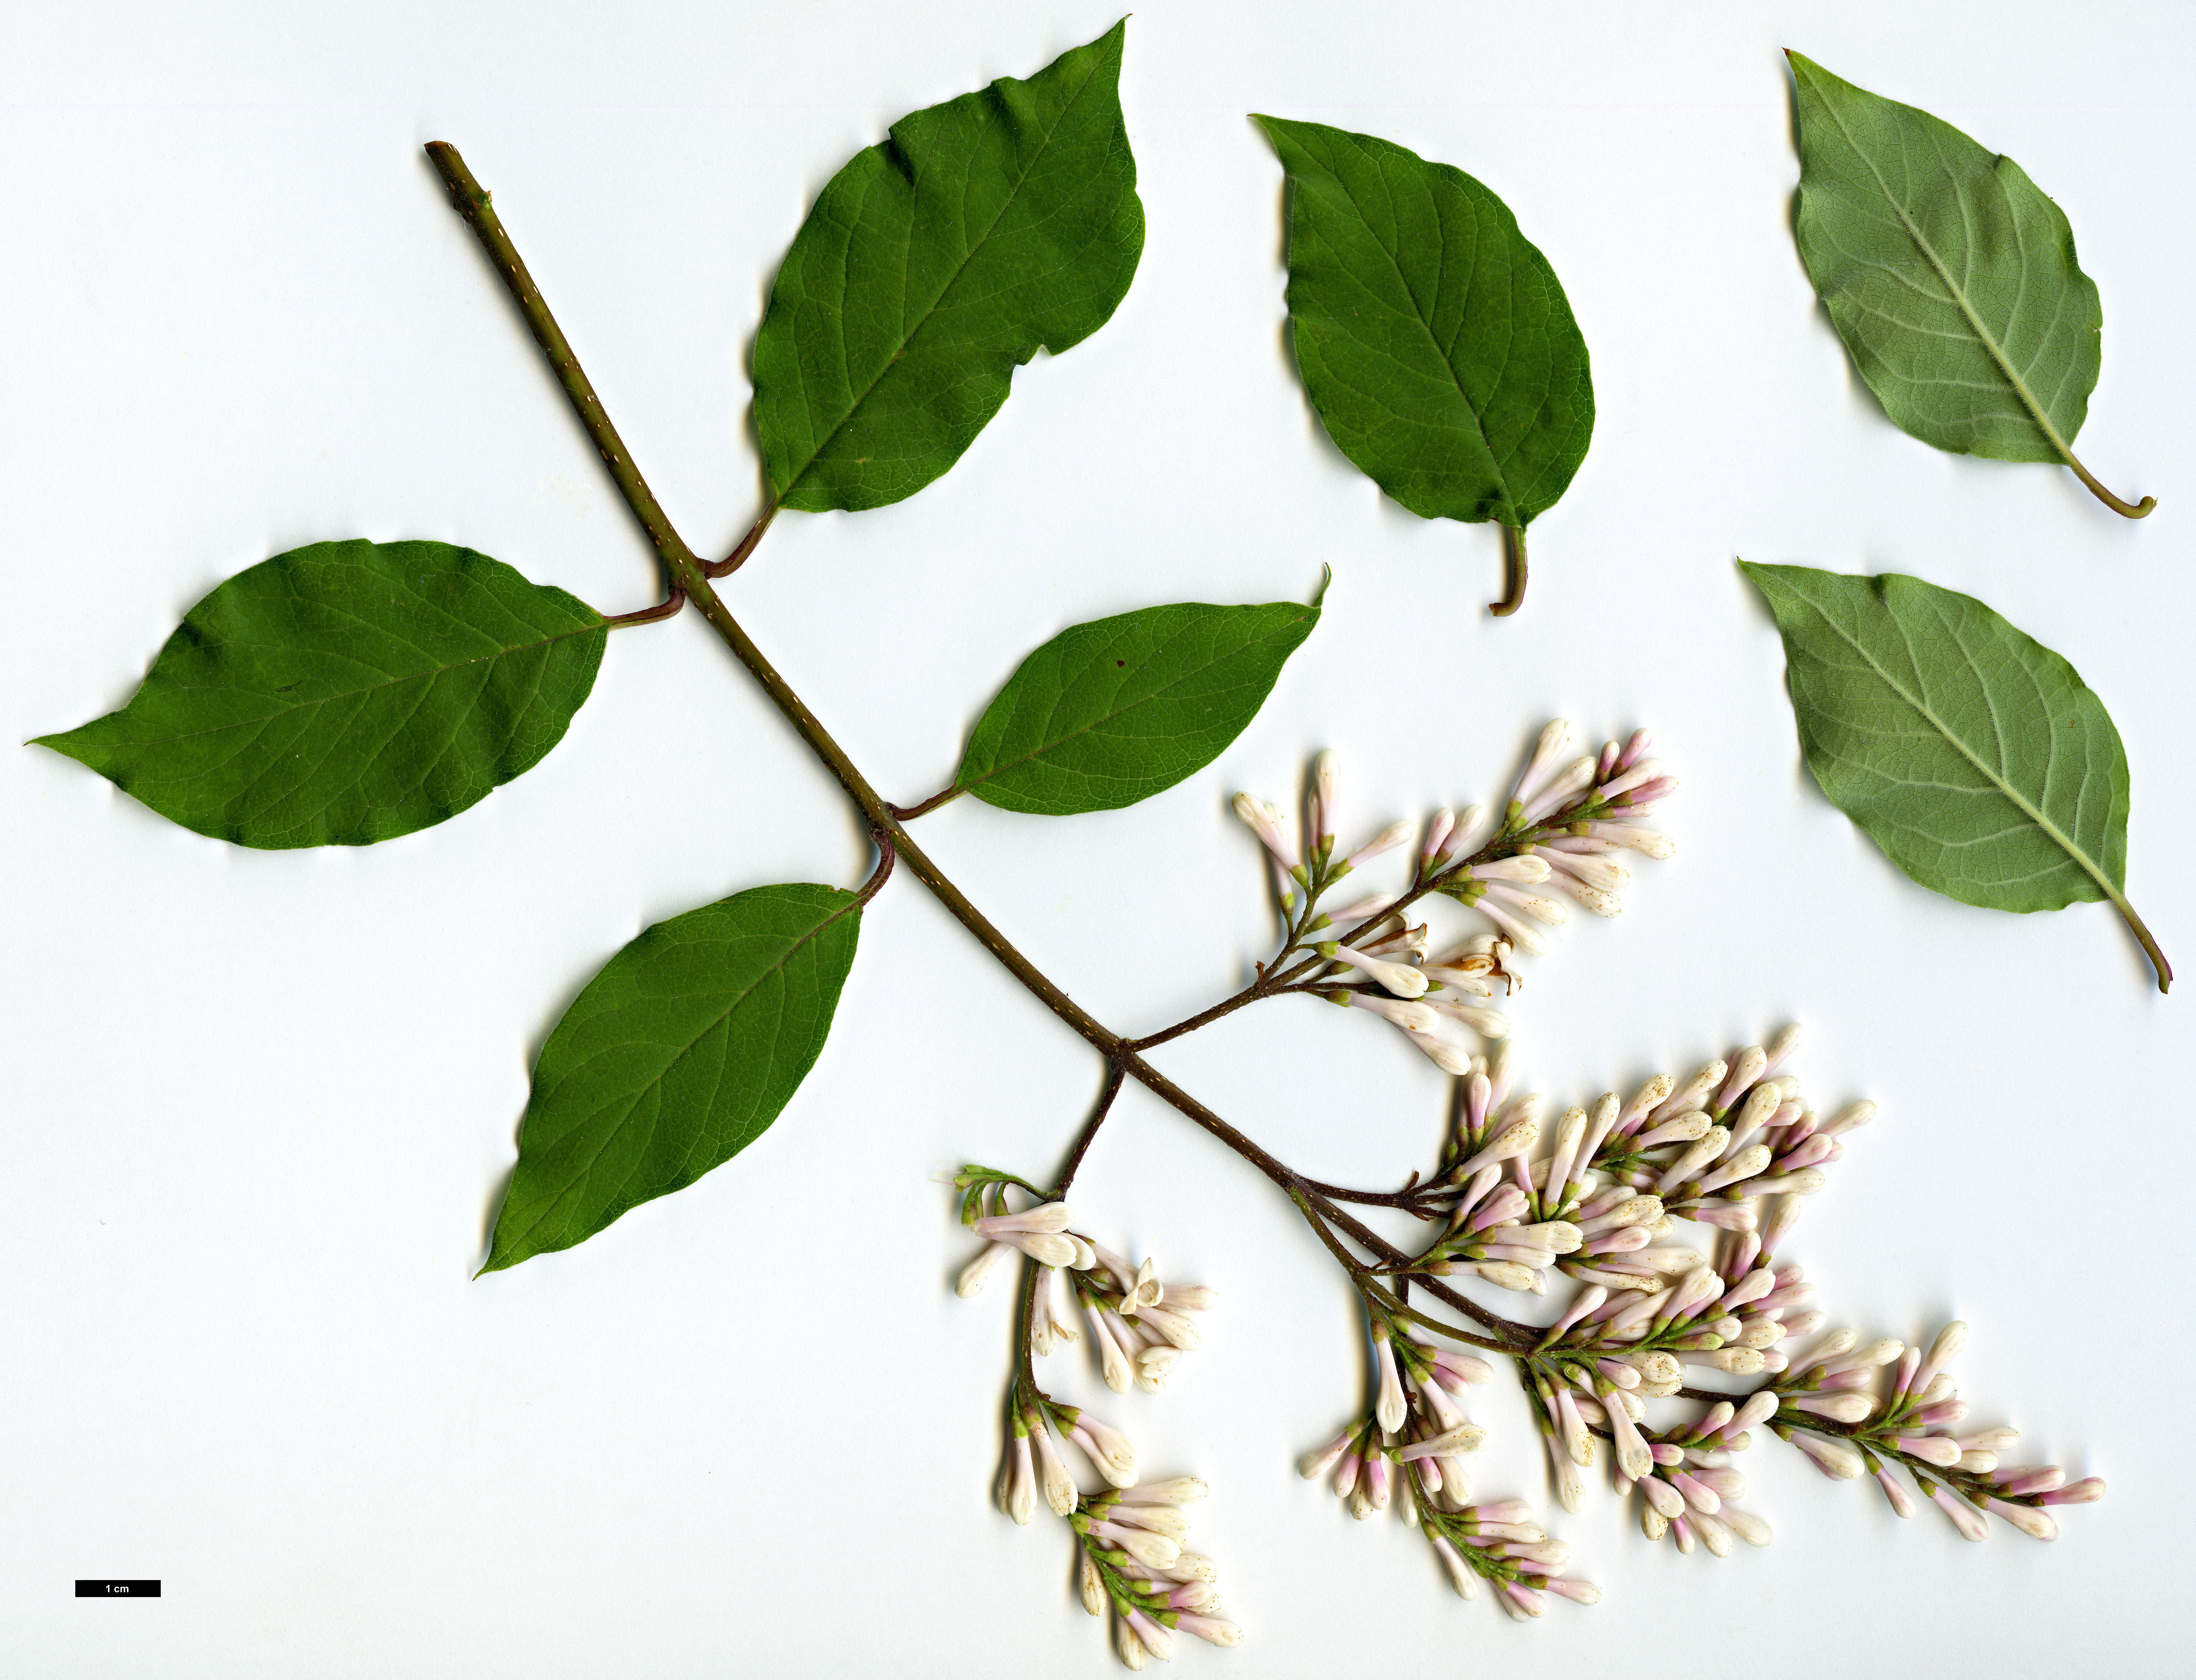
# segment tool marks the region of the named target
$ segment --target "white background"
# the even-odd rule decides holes
[[[1354,1522],[1289,1467],[1361,1401],[1361,1346],[1344,1285],[1269,1186],[1133,1090],[1078,1188],[1086,1225],[1225,1295],[1165,1397],[1111,1397],[1073,1355],[1050,1380],[1133,1434],[1149,1469],[1212,1481],[1194,1531],[1250,1642],[1181,1666],[1236,1678],[1592,1659],[1647,1680],[1749,1659],[1787,1675],[2164,1672],[2193,1629],[2181,1576],[2188,1351],[2179,1230],[2189,1019],[2101,905],[2022,918],[1966,908],[1910,885],[1813,788],[1798,759],[1777,640],[1733,557],[1916,574],[1979,595],[2074,662],[2118,720],[2133,772],[2132,897],[2196,976],[2186,665],[2196,513],[2190,13],[2174,4],[1147,4],[1130,24],[1122,93],[1149,219],[1143,266],[1112,324],[1057,362],[1041,357],[955,471],[907,503],[858,516],[788,516],[728,594],[737,612],[883,790],[911,801],[948,779],[968,721],[1026,651],[1069,623],[1162,600],[1300,599],[1333,566],[1328,615],[1257,721],[1211,770],[1136,809],[1050,823],[959,802],[924,823],[923,842],[1028,952],[1109,1023],[1146,1031],[1233,988],[1269,934],[1252,847],[1223,804],[1240,786],[1286,798],[1314,749],[1345,754],[1351,828],[1502,793],[1525,735],[1555,714],[1600,734],[1651,724],[1684,772],[1674,862],[1644,867],[1623,919],[1569,928],[1513,1009],[1530,1082],[1569,1102],[1806,1021],[1811,1092],[1883,1104],[1794,1243],[1841,1318],[1899,1336],[1970,1318],[1963,1391],[2111,1495],[2042,1547],[2002,1526],[1979,1547],[1763,1444],[1746,1466],[1777,1544],[1724,1562],[1647,1547],[1605,1492],[1557,1525],[1608,1597],[1526,1628],[1451,1596],[1413,1533]],[[875,904],[829,1048],[777,1127],[733,1164],[573,1250],[473,1283],[540,1037],[599,962],[650,922],[754,883],[861,878],[868,855],[833,787],[694,617],[612,640],[594,698],[542,766],[448,825],[369,850],[252,854],[182,831],[43,749],[0,752],[0,1609],[8,1673],[41,1679],[1103,1673],[1112,1660],[1073,1600],[1058,1524],[1015,1530],[989,1506],[1009,1293],[951,1296],[966,1248],[932,1173],[972,1158],[1045,1176],[1097,1086],[1093,1058],[904,878]],[[901,113],[1037,67],[1114,21],[1099,0],[741,4],[17,4],[0,27],[0,456],[6,462],[0,731],[17,742],[119,705],[189,603],[267,554],[333,536],[460,540],[614,612],[654,598],[649,556],[418,147],[464,148],[671,513],[698,547],[729,546],[757,504],[745,358],[775,265],[820,184]],[[1527,609],[1498,623],[1494,528],[1419,522],[1387,502],[1324,441],[1282,348],[1280,173],[1251,109],[1367,129],[1482,177],[1553,260],[1591,345],[1600,420],[1570,494],[1536,526]],[[1948,457],[1897,432],[1858,385],[1795,258],[1786,44],[2010,152],[2068,211],[2106,307],[2103,374],[2078,447],[2105,482],[2160,509],[2128,524],[2055,468]],[[1442,1082],[1376,1022],[1282,1001],[1161,1053],[1161,1065],[1308,1172],[1390,1185],[1432,1148]],[[1543,1496],[1540,1451],[1511,1398],[1491,1399],[1481,1491]],[[78,1602],[73,1577],[160,1576],[159,1602]]]

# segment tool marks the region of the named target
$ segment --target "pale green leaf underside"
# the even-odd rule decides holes
[[[1294,349],[1309,398],[1338,448],[1396,501],[1418,515],[1523,526],[1558,501],[1586,455],[1595,414],[1586,346],[1552,269],[1500,200],[1472,177],[1379,139],[1315,124],[1258,116],[1285,167],[1290,187],[1287,300]]]
[[[519,1162],[497,1219],[486,1272],[582,1242],[639,1203],[679,1190],[748,1146],[775,1120],[821,1052],[857,945],[860,907],[855,895],[824,885],[792,884],[753,889],[650,927],[611,959],[570,1005],[542,1047],[520,1137]]]
[[[810,511],[870,508],[906,498],[950,468],[1007,399],[1013,371],[1043,348],[1059,354],[1101,327],[1125,295],[1141,255],[1145,223],[1117,90],[1124,24],[1071,51],[1026,81],[1012,78],[901,119],[886,142],[857,154],[824,189],[782,264],[754,351],[754,413],[770,490],[777,505]]]
[[[2102,704],[2069,664],[1977,600],[1901,574],[1862,576],[1741,562],[1777,618],[1787,652],[1790,692],[1806,762],[1826,796],[1869,834],[1898,867],[1920,883],[1968,904],[2018,912],[2054,910],[2078,901],[2121,900],[2130,785],[2121,740]]]
[[[194,605],[163,648],[138,692],[122,710],[39,743],[78,759],[164,816],[201,833],[259,849],[369,844],[448,819],[534,765],[559,740],[592,686],[608,631],[600,614],[562,590],[532,583],[508,565],[469,549],[425,541],[380,544],[358,540],[316,544],[278,555],[227,580]]]
[[[1795,78],[1801,165],[1795,229],[1804,264],[1863,378],[1893,420],[1912,435],[1945,450],[2011,461],[2066,461],[2100,368],[2101,310],[2096,287],[2079,269],[2068,219],[2011,159],[1995,154],[1928,113],[1875,96],[1842,80],[1798,54],[1789,54]]]
[[[1072,627],[1030,654],[987,709],[974,730],[955,785],[997,807],[1031,814],[1060,815],[1122,808],[1171,787],[1213,761],[1248,725],[1270,692],[1286,660],[1317,624],[1319,609],[1291,602],[1238,606],[1187,603],[1157,606]]]

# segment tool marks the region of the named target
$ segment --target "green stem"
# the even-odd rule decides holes
[[[465,220],[498,271],[626,501],[652,543],[679,592],[691,594],[688,576],[699,580],[701,563],[684,544],[638,469],[491,205],[489,194],[477,181],[454,146],[436,141],[424,148],[442,178],[454,206]]]

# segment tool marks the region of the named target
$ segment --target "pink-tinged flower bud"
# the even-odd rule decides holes
[[[1997,1472],[1992,1477],[2003,1492],[2010,1496],[2023,1495],[2060,1489],[2066,1483],[2064,1469],[2056,1465],[2024,1469],[2012,1466]]]
[[[1719,1115],[1728,1110],[1762,1078],[1767,1062],[1767,1053],[1760,1046],[1749,1046],[1735,1053],[1730,1060],[1728,1075],[1708,1106]]]
[[[1656,1511],[1666,1519],[1673,1519],[1684,1514],[1686,1503],[1685,1497],[1678,1488],[1658,1476],[1649,1476],[1636,1483],[1643,1497]]]
[[[963,1268],[956,1283],[956,1294],[962,1297],[971,1297],[981,1291],[991,1273],[1011,1250],[1004,1243],[991,1243]]]
[[[1121,1505],[1141,1505],[1161,1504],[1176,1506],[1201,1501],[1209,1495],[1209,1485],[1200,1479],[1192,1476],[1182,1476],[1154,1483],[1139,1485],[1123,1491],[1116,1503]]]
[[[1497,1601],[1515,1620],[1526,1621],[1536,1619],[1545,1613],[1546,1600],[1539,1591],[1511,1582],[1505,1582],[1500,1584],[1496,1596]]]
[[[1334,751],[1328,750],[1319,753],[1313,766],[1313,787],[1310,805],[1315,845],[1330,843],[1336,830],[1338,762]]]
[[[1325,1446],[1302,1456],[1297,1462],[1298,1473],[1304,1480],[1315,1480],[1336,1465],[1348,1451],[1351,1438],[1350,1433],[1346,1431]]]
[[[1810,1393],[1786,1399],[1788,1406],[1848,1424],[1855,1424],[1864,1421],[1875,1408],[1872,1396],[1854,1392],[1835,1392],[1827,1393]]]
[[[1765,1422],[1776,1413],[1780,1404],[1778,1397],[1773,1393],[1762,1390],[1748,1397],[1720,1433],[1726,1438],[1752,1428]]]
[[[1592,787],[1598,766],[1595,758],[1583,757],[1569,763],[1552,778],[1540,792],[1526,801],[1517,820],[1521,826],[1529,826],[1569,806]]]
[[[1474,901],[1473,906],[1493,922],[1505,939],[1518,950],[1534,956],[1546,955],[1549,948],[1546,940],[1512,907],[1484,895]]]
[[[1826,1476],[1835,1480],[1853,1480],[1865,1472],[1865,1463],[1860,1452],[1845,1441],[1795,1430],[1790,1437],[1790,1443],[1808,1457]]]
[[[1348,855],[1344,861],[1344,867],[1354,869],[1370,860],[1407,843],[1412,837],[1414,825],[1407,820],[1398,820],[1383,830],[1374,839]]]
[[[1457,827],[1456,814],[1448,807],[1436,811],[1429,821],[1421,852],[1421,858],[1426,865],[1432,866],[1441,858],[1448,838]]]
[[[1301,860],[1283,831],[1281,810],[1270,802],[1246,793],[1237,793],[1231,802],[1234,814],[1260,839],[1286,873],[1299,866]]]
[[[1384,1454],[1375,1453],[1367,1456],[1361,1488],[1373,1509],[1386,1509],[1393,1493],[1394,1474],[1389,1460]]]
[[[1164,1660],[1171,1660],[1173,1653],[1173,1637],[1170,1631],[1141,1610],[1128,1612],[1126,1619],[1138,1637],[1152,1655]]]
[[[2092,1503],[2102,1498],[2106,1486],[2101,1478],[2089,1477],[2056,1489],[2044,1491],[2038,1496],[2042,1503],[2050,1505]]]
[[[1166,1536],[1139,1527],[1099,1520],[1089,1523],[1089,1532],[1109,1542],[1138,1562],[1154,1568],[1171,1564],[1181,1553],[1178,1543]]]
[[[1446,1348],[1436,1350],[1433,1357],[1436,1367],[1468,1384],[1479,1385],[1491,1382],[1494,1374],[1494,1368],[1485,1360],[1475,1355]]]
[[[1566,1578],[1546,1578],[1541,1583],[1539,1590],[1563,1596],[1582,1606],[1590,1606],[1598,1602],[1601,1596],[1600,1589],[1592,1582]]]
[[[1945,1511],[1964,1538],[1979,1542],[1985,1537],[1988,1526],[1980,1513],[1942,1487],[1930,1490],[1929,1498]]]
[[[1951,1399],[1925,1407],[1913,1416],[1912,1421],[1926,1428],[1937,1428],[1953,1425],[1964,1421],[1970,1409],[1965,1400]]]
[[[1177,1629],[1217,1646],[1234,1647],[1242,1644],[1244,1636],[1242,1629],[1231,1620],[1197,1613],[1184,1613],[1176,1618]]]
[[[1350,993],[1347,994],[1349,1005],[1369,1010],[1397,1026],[1414,1034],[1431,1032],[1438,1027],[1440,1017],[1423,1003],[1401,1000],[1361,993]]]
[[[1875,1475],[1894,1514],[1902,1518],[1910,1518],[1916,1509],[1913,1499],[1903,1484],[1896,1479],[1888,1467],[1877,1469]]]
[[[1945,1469],[1951,1468],[1958,1463],[1962,1454],[1956,1441],[1948,1436],[1895,1437],[1893,1443],[1896,1449],[1908,1456]]]

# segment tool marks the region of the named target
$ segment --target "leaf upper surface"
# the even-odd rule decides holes
[[[1126,293],[1141,255],[1145,223],[1117,89],[1125,25],[1118,24],[1098,40],[1069,51],[1028,80],[1009,79],[901,119],[885,142],[858,154],[826,186],[790,247],[776,281],[754,354],[754,412],[771,493],[778,505],[810,511],[874,508],[909,496],[950,468],[1007,398],[1013,371],[1043,348],[1059,354],[1102,327]]]
[[[194,605],[160,652],[139,691],[122,710],[39,743],[81,761],[161,814],[200,833],[261,849],[373,843],[443,821],[533,766],[558,741],[592,686],[608,631],[602,616],[561,589],[534,584],[508,565],[471,550],[430,541],[379,544],[356,540],[311,545],[269,559],[223,582]]]
[[[1899,868],[1922,884],[1968,904],[2018,912],[2054,910],[2078,901],[2120,898],[2130,786],[2122,742],[2101,702],[2066,662],[1974,598],[1899,574],[1865,576],[1741,562],[1776,617],[1787,650],[1790,692],[1806,762],[1826,796],[1867,832]]]
[[[1587,349],[1553,269],[1500,199],[1473,177],[1378,138],[1315,124],[1257,117],[1283,162],[1290,188],[1287,304],[1296,356],[1310,402],[1338,447],[1391,497],[1418,515],[1523,526],[1557,501],[1575,475],[1591,439],[1594,413]]]
[[[521,1133],[518,1164],[498,1215],[486,1272],[582,1242],[642,1202],[681,1189],[751,1144],[777,1118],[820,1053],[857,947],[860,907],[855,894],[823,885],[792,884],[752,889],[650,927],[604,965],[558,1022],[540,1053]]]
[[[2063,461],[2080,428],[2100,370],[2101,310],[2096,287],[2078,268],[2068,218],[2017,165],[1927,113],[1864,91],[1793,52],[1801,169],[1795,225],[1802,262],[1864,381],[1898,426],[1941,449],[2009,461]]]
[[[1072,627],[1029,655],[978,721],[955,785],[1002,808],[1038,814],[1069,814],[1123,808],[1171,787],[1213,761],[1246,727],[1269,693],[1286,659],[1317,624],[1320,609],[1288,602],[1241,606],[1187,603],[1157,606]]]

